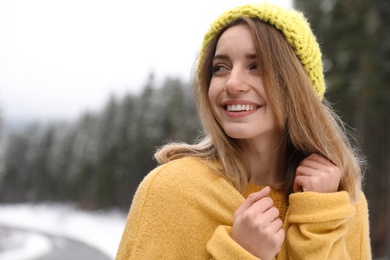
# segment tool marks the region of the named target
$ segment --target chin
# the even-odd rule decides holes
[[[257,132],[252,131],[248,131],[248,129],[229,129],[225,130],[226,135],[234,139],[241,140],[247,140],[251,139],[254,140],[266,138],[267,139],[272,139],[276,138],[276,139],[280,140],[280,137],[278,133],[275,129],[265,129],[262,131],[255,131]]]
[[[244,132],[240,131],[228,131],[230,132],[225,132],[228,136],[234,139],[248,139],[253,138],[253,136]]]

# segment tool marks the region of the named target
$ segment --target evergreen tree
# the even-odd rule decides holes
[[[385,0],[314,0],[310,1],[296,0],[294,2],[297,8],[303,10],[308,16],[311,24],[322,47],[326,72],[327,96],[343,119],[355,130],[354,135],[363,149],[363,153],[367,155],[369,167],[365,177],[365,192],[369,202],[372,246],[374,257],[384,257],[390,255],[390,224],[388,220],[390,216],[390,193],[388,192],[390,167],[388,156],[390,152],[390,111],[389,107],[390,101],[390,35],[387,30],[390,25],[390,2]]]
[[[28,170],[28,158],[29,142],[27,138],[18,134],[11,134],[8,138],[8,147],[4,153],[4,167],[2,175],[0,194],[0,200],[3,202],[21,202],[26,200],[26,191],[29,187],[30,180],[27,172]]]

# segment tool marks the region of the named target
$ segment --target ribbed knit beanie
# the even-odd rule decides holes
[[[293,48],[297,56],[300,60],[320,100],[323,98],[325,91],[325,86],[323,70],[320,47],[314,35],[308,22],[302,13],[295,10],[285,9],[275,5],[267,3],[250,4],[239,6],[225,12],[212,23],[207,33],[205,34],[198,61],[198,72],[203,63],[205,47],[211,42],[226,25],[242,17],[256,18],[273,26],[283,33],[289,43]]]

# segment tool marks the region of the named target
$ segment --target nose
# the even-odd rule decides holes
[[[238,69],[232,69],[228,79],[226,82],[225,89],[226,92],[230,94],[234,94],[243,93],[249,90],[248,85],[245,80],[245,77],[244,72],[243,72]]]

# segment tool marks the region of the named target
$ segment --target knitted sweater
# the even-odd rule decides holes
[[[244,202],[245,198],[224,178],[216,174],[202,160],[194,158],[184,158],[169,162],[158,167],[145,177],[138,189],[133,200],[116,258],[117,260],[160,259],[258,259],[244,249],[231,238],[231,233],[235,210]],[[371,259],[369,235],[367,202],[362,192],[359,200],[355,205],[351,204],[348,193],[344,191],[326,194],[311,192],[303,192],[291,194],[289,198],[290,204],[287,208],[283,194],[272,189],[270,195],[274,201],[274,205],[280,210],[280,216],[284,222],[284,227],[286,235],[282,248],[275,259]],[[247,195],[263,188],[255,185],[249,185]]]

